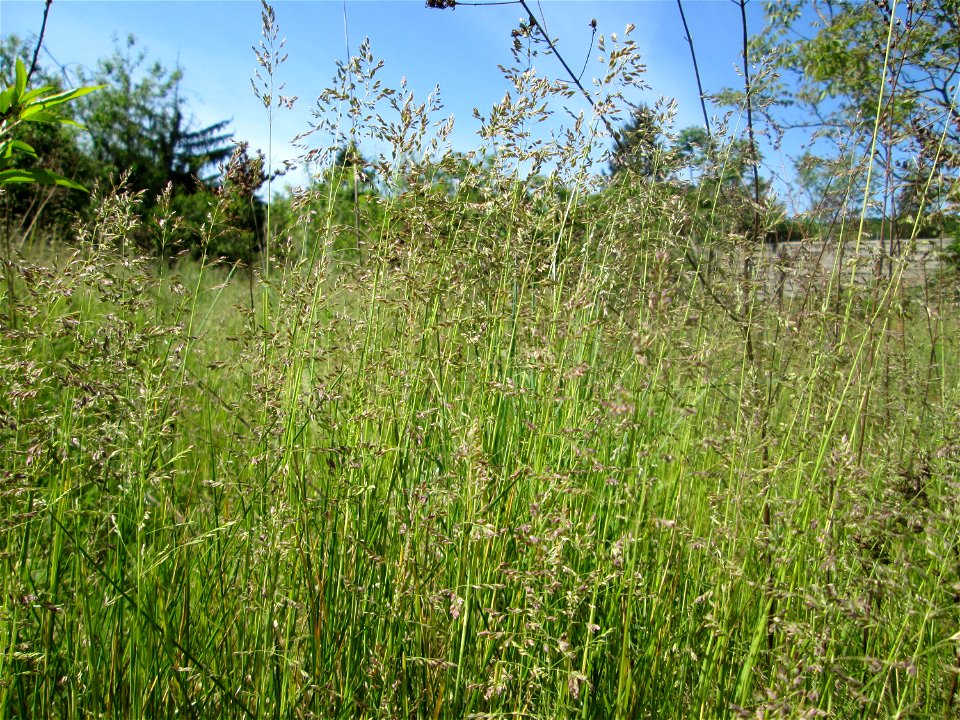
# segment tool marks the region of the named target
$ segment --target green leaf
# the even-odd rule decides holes
[[[88,192],[84,186],[60,175],[47,170],[39,169],[19,169],[0,170],[0,186],[15,183],[30,183],[46,185],[58,185],[81,191]]]
[[[15,74],[16,74],[14,87],[16,99],[20,97],[25,93],[27,78],[27,71],[21,59],[17,57]]]
[[[54,88],[49,86],[43,86],[45,87],[36,88],[25,93],[20,99],[21,104],[27,105],[34,100],[34,98],[38,97],[50,92],[54,91]]]
[[[26,120],[38,121],[33,116],[37,113],[58,106],[76,99],[104,87],[104,85],[90,86],[73,89],[34,99],[29,102],[25,102],[26,98],[23,103],[25,107],[20,116]]]
[[[27,183],[54,184],[54,180],[48,177],[51,173],[49,171],[16,168],[0,171],[0,186],[15,183]]]
[[[81,184],[62,176],[52,173],[55,177],[55,182],[58,186],[62,186],[82,192],[89,193],[89,190]]]
[[[59,120],[61,124],[71,126],[83,130],[87,129],[86,125],[69,118],[61,117]]]
[[[3,142],[0,146],[0,156],[7,158],[12,157],[15,152],[37,159],[36,153],[32,147],[26,143],[16,140],[7,142]]]
[[[23,109],[21,115],[21,120],[32,122],[66,122],[68,119],[53,112],[47,111],[43,105],[37,104]]]
[[[42,102],[46,107],[50,107],[62,104],[83,96],[106,87],[106,85],[102,84],[95,86],[87,86],[65,91],[43,98]]]
[[[6,113],[13,103],[13,94],[14,96],[13,88],[8,88],[0,92],[0,113]]]

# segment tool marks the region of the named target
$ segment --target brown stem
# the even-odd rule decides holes
[[[750,163],[752,168],[754,196],[753,231],[752,240],[755,244],[759,240],[760,208],[760,181],[758,167],[758,155],[752,115],[752,89],[749,69],[748,26],[747,28],[746,8],[747,0],[736,0],[740,8],[742,31],[743,70],[744,74],[746,111],[747,111],[747,125],[750,150]]]

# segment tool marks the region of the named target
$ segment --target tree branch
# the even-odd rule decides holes
[[[704,91],[699,70],[697,58],[693,41],[685,16],[682,4],[682,0],[676,0],[685,32],[685,37],[690,48],[700,101],[704,119],[705,127],[708,136],[712,136],[712,134],[706,104]]]
[[[27,83],[28,87],[31,78],[36,68],[38,60],[38,56],[43,42],[48,16],[49,10],[52,4],[53,0],[45,0],[45,3],[41,27],[37,42],[33,55],[31,65],[27,74]]]
[[[528,15],[531,26],[536,28],[544,39],[550,49],[560,62],[573,82],[581,92],[592,108],[596,108],[594,100],[559,52],[551,39],[542,26],[536,18],[525,0],[520,0],[520,3]],[[618,150],[624,151],[624,148],[616,132],[607,117],[601,114],[599,116],[617,146]]]

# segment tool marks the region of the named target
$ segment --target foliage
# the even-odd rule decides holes
[[[82,185],[48,168],[35,163],[32,167],[23,165],[23,159],[38,161],[37,152],[32,145],[19,137],[19,128],[24,125],[31,126],[42,123],[60,125],[76,124],[61,112],[64,106],[99,88],[85,87],[63,91],[49,85],[27,90],[31,75],[21,58],[15,58],[13,78],[0,93],[0,196],[5,195],[8,187],[25,185],[63,186],[74,190],[87,191]],[[13,243],[8,222],[5,229],[3,266],[6,283],[7,318],[12,326],[17,322],[13,260]]]
[[[83,87],[71,90],[61,91],[49,86],[27,90],[28,74],[23,61],[18,57],[15,62],[15,78],[0,94],[0,188],[15,183],[31,183],[47,185],[59,185],[77,190],[86,191],[82,185],[59,174],[41,167],[25,168],[17,166],[17,161],[24,158],[37,159],[37,153],[29,144],[16,138],[15,130],[22,123],[76,124],[72,119],[60,113],[60,107],[102,87]]]
[[[126,173],[131,189],[144,191],[149,204],[159,195],[167,183],[172,183],[178,192],[195,192],[204,168],[226,161],[231,155],[230,134],[225,132],[227,120],[191,131],[184,101],[179,91],[182,74],[180,70],[169,71],[159,62],[147,63],[147,52],[137,47],[134,36],[128,36],[124,45],[115,47],[113,55],[101,59],[91,77],[107,88],[96,97],[83,105],[80,116],[90,133],[90,154],[98,165],[100,177],[104,179]]]
[[[854,174],[864,177],[869,163],[878,163],[878,174],[889,178],[878,192],[876,186],[867,192],[885,218],[901,221],[922,211],[934,213],[943,209],[937,201],[950,193],[960,169],[960,111],[957,104],[957,74],[956,49],[960,44],[960,5],[956,0],[931,0],[927,2],[791,2],[768,4],[768,27],[754,42],[753,50],[779,68],[782,79],[767,84],[761,94],[772,112],[779,128],[818,126],[823,137],[843,137],[846,146],[835,156],[853,158]],[[944,192],[930,192],[939,184]]]
[[[58,186],[21,183],[11,183],[6,186],[0,202],[4,235],[8,238],[26,238],[39,221],[49,226],[63,226],[72,221],[76,214],[87,206],[89,198],[85,192],[57,191]],[[88,183],[94,175],[92,163],[80,147],[77,127],[72,124],[46,122],[20,124],[15,131],[17,138],[34,149],[36,157],[22,156],[17,160],[18,167],[25,169],[43,169],[71,179],[81,184]],[[0,66],[13,73],[19,59],[29,58],[29,49],[19,37],[10,35],[0,43]],[[61,90],[58,79],[46,73],[38,65],[33,76],[37,84]],[[0,77],[0,83],[8,87],[14,83],[14,75]],[[69,113],[74,109],[66,105],[60,107],[62,113]]]

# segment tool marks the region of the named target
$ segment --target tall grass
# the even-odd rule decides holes
[[[243,273],[209,261],[159,267],[129,246],[138,198],[120,190],[103,194],[98,219],[81,231],[71,256],[11,257],[19,283],[1,296],[0,490],[5,508],[0,546],[0,716],[7,717],[782,717],[949,717],[957,714],[960,449],[960,359],[955,296],[900,293],[896,273],[875,288],[812,284],[802,297],[776,297],[758,280],[699,262],[704,247],[736,251],[738,229],[715,202],[705,216],[663,182],[624,175],[602,193],[590,159],[608,140],[589,116],[549,144],[529,134],[545,102],[566,90],[531,73],[521,43],[509,96],[485,117],[483,137],[494,161],[464,163],[445,148],[448,128],[406,89],[384,91],[369,47],[339,71],[318,112],[316,128],[337,130],[367,116],[366,133],[389,146],[377,162],[382,202],[356,207],[364,227],[357,252],[340,259],[338,229],[329,191],[301,196],[299,220],[276,237],[267,304],[251,309]],[[609,69],[596,106],[617,107],[621,79],[637,66],[636,48],[628,41],[607,49]],[[332,156],[342,136],[306,149],[312,160]]]

